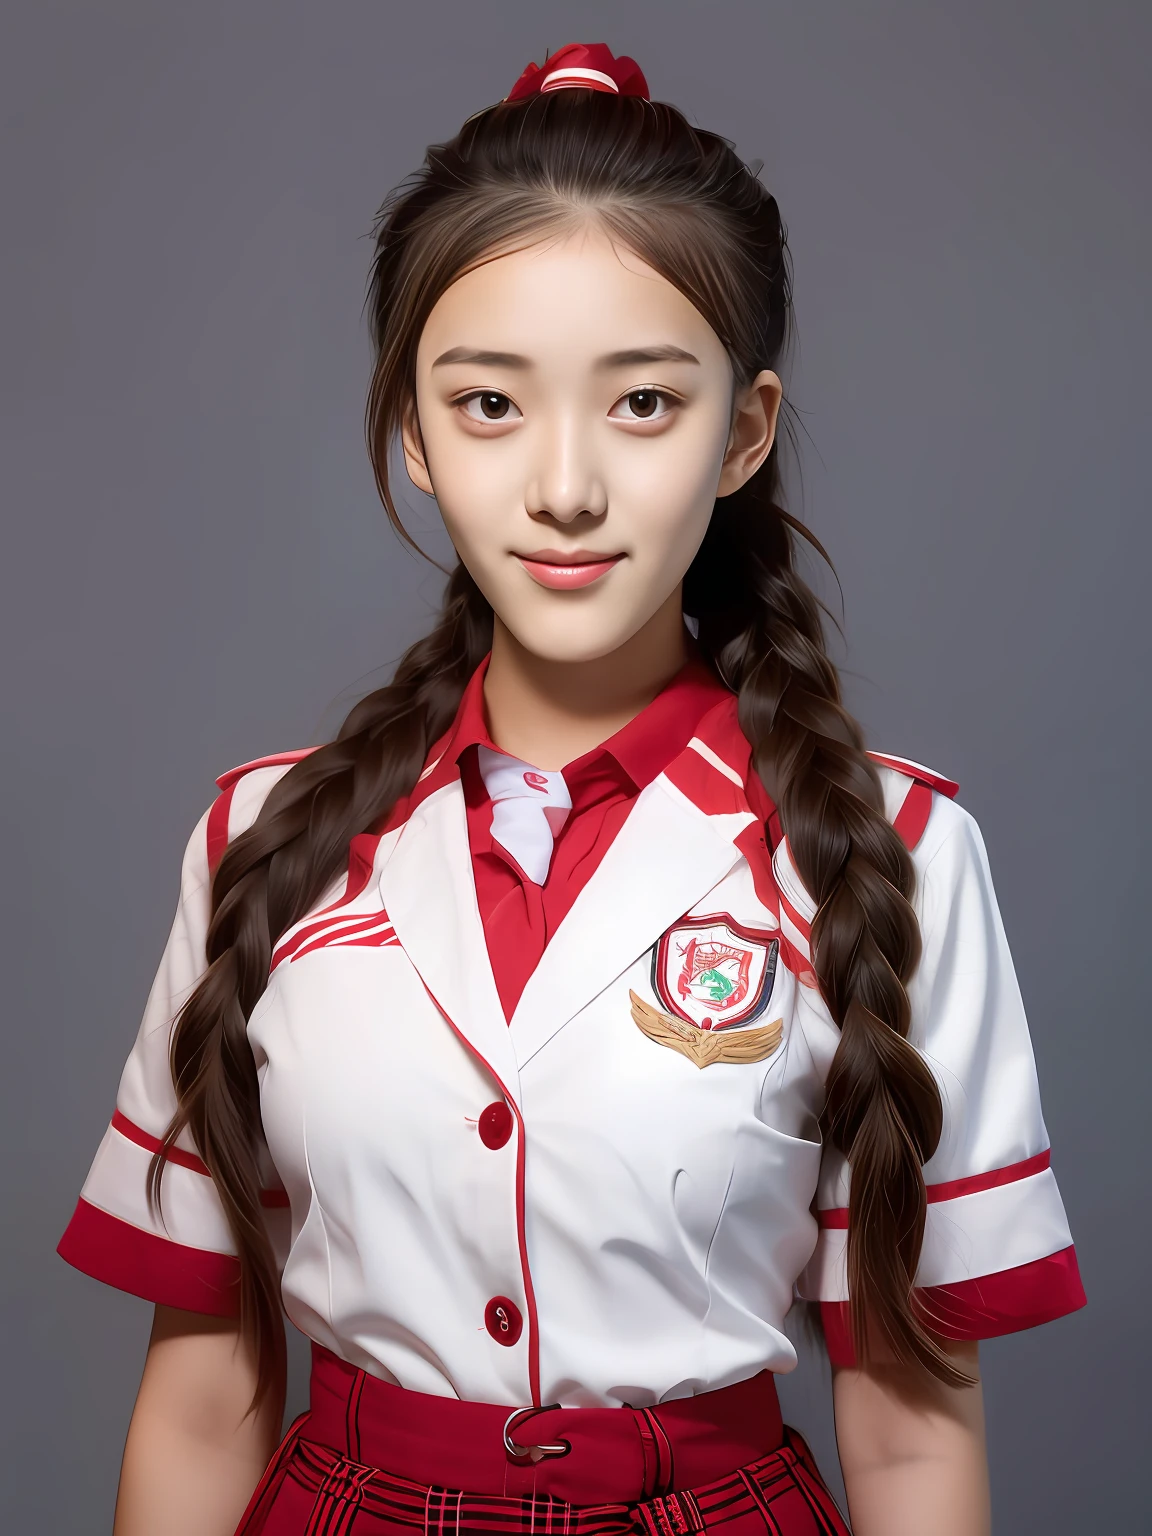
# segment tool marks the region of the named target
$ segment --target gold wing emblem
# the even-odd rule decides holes
[[[664,1012],[647,1003],[634,992],[629,991],[633,1021],[650,1040],[680,1052],[701,1069],[714,1063],[741,1064],[764,1060],[776,1050],[782,1040],[783,1020],[778,1019],[765,1026],[733,1032],[703,1030]]]

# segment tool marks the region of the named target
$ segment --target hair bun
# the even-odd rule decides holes
[[[650,99],[648,86],[640,67],[628,56],[616,58],[604,43],[586,44],[575,43],[567,45],[548,57],[542,67],[530,62],[505,99],[511,102],[562,88],[580,88],[621,95]]]

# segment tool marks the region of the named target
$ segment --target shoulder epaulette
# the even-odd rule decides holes
[[[876,762],[904,776],[912,781],[900,807],[891,824],[910,850],[916,846],[925,831],[931,811],[933,793],[939,793],[951,799],[958,793],[959,784],[913,761],[885,754],[872,752],[868,755]]]
[[[917,762],[887,754],[871,752],[867,754],[875,761],[909,777],[951,798],[955,798],[959,790],[959,784]]]
[[[210,872],[214,872],[229,842],[229,820],[233,795],[236,786],[247,774],[257,769],[268,767],[289,766],[303,759],[317,748],[311,747],[259,758],[234,767],[215,780],[220,793],[209,811],[206,833],[208,865]]]
[[[215,780],[217,787],[222,791],[228,790],[240,779],[250,772],[260,768],[294,764],[312,753],[317,747],[309,747],[262,757],[246,762],[231,769]]]

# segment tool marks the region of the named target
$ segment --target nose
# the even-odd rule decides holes
[[[525,507],[530,516],[548,518],[563,524],[571,523],[584,514],[600,518],[608,509],[606,484],[597,464],[593,446],[574,415],[564,414],[541,433],[537,449],[538,457],[525,490]]]

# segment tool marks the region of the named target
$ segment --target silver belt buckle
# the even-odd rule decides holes
[[[562,1405],[554,1404],[515,1410],[508,1418],[504,1426],[502,1436],[504,1449],[510,1458],[520,1463],[536,1463],[545,1458],[565,1456],[571,1449],[570,1443],[564,1440],[555,1443],[529,1446],[520,1445],[512,1437],[514,1430],[521,1428],[532,1416],[557,1409]]]

